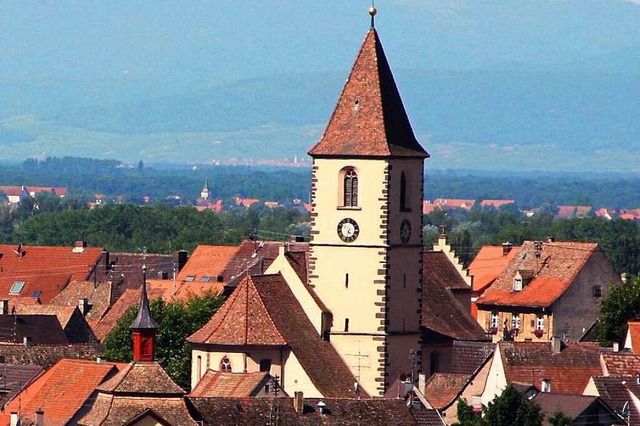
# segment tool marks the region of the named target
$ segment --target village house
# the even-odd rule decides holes
[[[504,270],[476,301],[478,309],[478,323],[493,336],[493,340],[548,341],[556,335],[566,341],[577,341],[598,317],[600,299],[607,294],[608,286],[620,283],[620,278],[597,243],[557,242],[551,240],[544,242],[526,241]]]

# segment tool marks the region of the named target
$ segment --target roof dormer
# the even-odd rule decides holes
[[[530,282],[534,275],[533,271],[523,269],[519,269],[516,273],[513,280],[513,291],[522,291]]]

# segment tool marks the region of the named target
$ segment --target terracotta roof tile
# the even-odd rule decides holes
[[[563,218],[565,219],[575,217],[584,217],[594,209],[590,206],[580,206],[566,205],[557,206],[557,212],[555,217],[559,218]]]
[[[90,325],[95,325],[103,316],[110,307],[112,294],[111,290],[113,285],[109,282],[101,282],[97,284],[91,281],[73,281],[66,286],[56,297],[52,299],[51,305],[70,307],[74,307],[78,305],[80,299],[87,299],[88,305],[88,311],[84,314],[85,318]]]
[[[40,365],[19,365],[0,363],[0,370],[2,374],[0,381],[1,396],[0,401],[0,409],[3,409],[5,405],[13,399],[15,395],[30,384],[30,383],[46,371]]]
[[[470,210],[475,204],[475,199],[449,199],[439,198],[434,200],[435,205],[445,209],[452,209],[457,208],[461,209]]]
[[[69,273],[31,273],[25,272],[23,273],[11,273],[7,276],[3,276],[0,272],[0,298],[10,300],[18,298],[23,299],[29,297],[36,299],[40,302],[45,304],[49,303],[55,297],[68,285],[72,275]],[[19,292],[11,290],[20,288]],[[19,282],[25,283],[20,286]]]
[[[640,397],[640,384],[637,383],[635,374],[627,376],[598,376],[591,378],[597,390],[598,395],[610,406],[619,412],[621,412],[623,408],[630,400],[629,391],[636,396]],[[636,415],[640,413],[636,412]]]
[[[44,345],[26,346],[22,344],[4,344],[0,343],[0,354],[4,357],[6,362],[10,364],[32,364],[41,366],[45,368],[49,368],[54,365],[62,359],[67,358],[94,360],[101,355],[103,348],[95,344],[77,344],[55,345]]]
[[[431,405],[436,409],[446,409],[457,400],[457,398],[472,377],[470,375],[449,373],[436,373],[430,377],[426,384],[424,396]]]
[[[508,383],[514,383],[531,384],[535,386],[540,386],[542,379],[551,379],[551,390],[556,393],[571,394],[581,394],[588,382],[591,376],[596,376],[602,373],[600,362],[600,351],[597,345],[573,343],[568,345],[559,353],[554,353],[550,342],[539,343],[535,342],[499,342],[498,346],[502,360],[506,377]]]
[[[477,301],[477,304],[512,306],[547,307],[554,303],[567,289],[595,251],[599,249],[597,243],[561,242],[543,243],[539,258],[535,254],[535,245],[533,241],[528,241],[523,244],[519,253],[509,263],[503,272]],[[521,291],[513,291],[513,280],[517,271],[533,271],[534,277]]]
[[[473,290],[477,292],[482,292],[487,287],[492,284],[495,279],[502,273],[508,264],[520,251],[520,247],[512,247],[505,255],[503,246],[483,246],[470,264],[468,269],[473,278]]]
[[[624,345],[629,348],[632,352],[636,354],[640,354],[640,322],[636,321],[628,321],[628,327],[627,340]]]
[[[0,257],[1,277],[8,279],[20,279],[21,276],[28,275],[54,274],[63,275],[71,275],[71,279],[82,280],[88,279],[94,267],[101,258],[103,249],[96,247],[87,247],[80,250],[75,250],[71,247],[36,246],[18,245],[5,245],[0,245]]]
[[[190,397],[220,397],[241,398],[255,396],[272,380],[268,372],[236,373],[208,370],[195,387],[189,394]]]
[[[598,420],[592,423],[599,424],[623,424],[623,419],[613,412],[612,408],[602,400],[596,396],[576,395],[559,394],[555,393],[541,392],[532,398],[532,402],[536,403],[540,408],[542,413],[546,418],[553,415],[558,412],[561,412],[570,418],[576,420],[573,424],[582,424],[581,421],[588,420],[594,421],[591,415],[597,412],[597,408],[591,408],[600,405],[604,412],[608,411],[610,415],[608,420],[603,413],[599,413]],[[545,422],[544,425],[551,425],[551,423]],[[578,417],[585,415],[580,419]]]
[[[19,411],[21,415],[33,421],[37,410],[41,409],[46,413],[47,425],[55,426],[67,424],[81,407],[83,406],[99,384],[118,370],[114,364],[106,363],[101,364],[94,361],[63,359],[27,387],[20,395],[7,405],[5,412]]]
[[[166,396],[173,395],[179,396],[185,394],[184,390],[177,385],[157,362],[137,362],[133,361],[123,368],[113,377],[96,388],[100,391],[113,394],[132,394],[149,395],[153,394]]]
[[[464,374],[468,375],[473,374],[481,368],[491,357],[494,351],[495,344],[488,342],[458,341],[454,341],[451,356],[451,373]]]
[[[603,374],[617,376],[621,375],[634,375],[640,372],[640,354],[636,354],[624,352],[603,352],[601,356],[603,369]]]
[[[455,297],[449,288],[462,286],[468,287],[445,253],[438,251],[428,251],[423,254],[423,281],[422,326],[428,329],[451,338],[461,340],[487,340],[485,333],[471,315]]]
[[[498,199],[486,199],[481,201],[481,206],[484,207],[493,207],[497,209],[505,205],[514,204],[516,200]]]
[[[321,400],[326,404],[326,414],[320,414],[318,407],[319,399],[305,399],[302,413],[295,412],[293,401],[288,398],[277,398],[280,425],[285,426],[312,426],[320,425],[327,426],[331,425],[352,426],[362,425],[377,426],[400,425],[406,426],[417,425],[416,420],[403,400],[378,398],[374,399],[325,398]],[[250,426],[267,423],[273,406],[272,400],[260,398],[188,398],[207,424],[213,426],[225,426],[229,425],[244,426]]]
[[[247,277],[206,325],[188,338],[188,342],[204,344],[289,346],[317,389],[325,396],[332,397],[352,395],[355,378],[331,344],[321,339],[284,279],[280,274]]]
[[[321,139],[309,152],[312,157],[327,156],[390,156],[429,157],[417,141],[410,124],[376,30],[372,29],[367,35],[362,46],[327,127]]]

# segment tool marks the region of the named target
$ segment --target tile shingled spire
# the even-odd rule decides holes
[[[153,319],[150,312],[148,298],[146,288],[146,265],[143,265],[143,281],[138,315],[133,322],[129,328],[133,330],[140,329],[153,329],[157,330],[158,326]]]
[[[327,127],[321,139],[308,153],[313,157],[389,157],[393,156],[421,158],[426,158],[430,155],[424,150],[415,137],[379,38],[376,30],[373,26],[367,34]]]
[[[142,286],[139,311],[137,316],[131,325],[133,344],[133,360],[138,361],[153,362],[155,353],[155,338],[158,328],[158,326],[151,316],[146,288],[146,265],[143,265],[143,282]]]

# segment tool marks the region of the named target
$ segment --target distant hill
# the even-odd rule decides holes
[[[174,94],[169,86],[156,91],[151,84],[137,86],[131,82],[112,92],[102,91],[90,85],[66,88],[51,83],[46,86],[12,85],[10,93],[23,98],[0,101],[0,117],[4,117],[0,131],[0,161],[8,157],[2,146],[19,143],[21,147],[11,155],[81,155],[99,158],[114,157],[124,161],[170,161],[179,157],[189,162],[210,158],[221,160],[233,158],[288,158],[303,154],[317,140],[329,117],[344,82],[345,72],[332,73],[283,75],[234,82],[207,88],[177,87]],[[619,170],[634,171],[639,163],[637,148],[640,126],[637,113],[640,109],[640,80],[637,73],[585,73],[518,71],[448,71],[398,70],[396,77],[415,131],[432,155],[436,167],[477,168],[487,163],[490,168],[511,168],[587,170],[597,165],[601,171]]]

